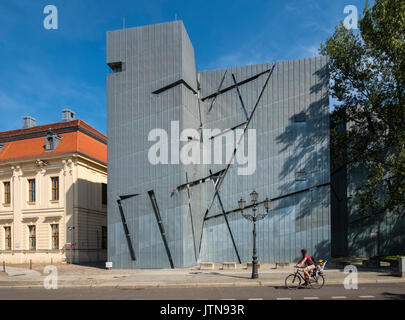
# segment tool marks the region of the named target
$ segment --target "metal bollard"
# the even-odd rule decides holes
[[[401,277],[405,277],[405,257],[402,257],[398,258],[398,266],[399,270],[398,275]]]
[[[51,258],[51,265],[53,265],[53,258]]]
[[[3,272],[7,272],[5,270],[5,261],[3,261]]]
[[[30,259],[29,269],[32,270],[32,260]]]

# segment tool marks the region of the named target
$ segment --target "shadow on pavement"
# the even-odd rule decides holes
[[[379,274],[376,276],[383,277],[381,276],[385,277],[388,277],[399,278],[398,275],[397,275],[393,272],[389,273],[385,273]]]
[[[397,294],[384,292],[383,294],[385,299],[396,300],[405,300],[405,294]]]
[[[106,262],[89,262],[87,263],[72,263],[72,265],[77,266],[91,267],[93,268],[106,270],[105,263]],[[69,265],[68,263],[67,265]]]
[[[265,287],[272,288],[273,288],[277,290],[282,290],[293,291],[291,292],[298,290],[304,290],[311,289],[318,290],[310,287],[306,287],[302,286],[295,289],[290,289],[285,286],[267,286]]]
[[[236,278],[245,279],[251,279],[251,276],[243,276],[229,275],[216,272],[208,272],[210,273],[202,272],[190,272],[190,274],[200,274],[209,275],[220,276]]]

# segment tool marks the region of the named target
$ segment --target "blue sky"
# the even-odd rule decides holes
[[[166,0],[157,1],[113,0],[0,0],[0,131],[15,129],[22,127],[22,117],[28,115],[36,117],[38,125],[60,121],[62,109],[68,107],[75,111],[78,118],[82,119],[102,132],[106,134],[106,74],[110,71],[105,62],[105,31],[122,28],[123,16],[127,27],[132,27],[174,20],[176,15],[178,20],[183,20],[195,49],[197,68],[201,70],[315,56],[320,43],[333,33],[334,26],[345,18],[344,9],[345,5],[356,5],[360,14],[364,7],[364,0],[304,0],[266,1],[252,0],[210,1],[190,0],[186,1]],[[58,8],[59,30],[47,30],[43,27],[44,7],[50,3]]]

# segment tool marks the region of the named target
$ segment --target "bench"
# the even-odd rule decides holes
[[[403,277],[405,277],[405,257],[402,257],[397,260],[398,262],[397,261],[398,269],[398,276]]]
[[[282,268],[289,267],[290,263],[288,262],[282,262],[278,261],[280,262],[276,262],[276,269],[278,268]]]
[[[236,269],[236,262],[224,262],[222,266],[222,269],[225,270],[232,270]]]
[[[397,259],[382,258],[376,257],[372,257],[374,258],[370,258],[369,261],[378,261],[379,263],[378,267],[379,266],[384,267],[389,267],[396,270],[399,268],[399,260]]]
[[[369,267],[373,268],[380,267],[380,260],[364,260],[363,259],[362,264],[365,267]]]
[[[214,263],[210,262],[203,262],[201,263],[200,264],[200,270],[213,270],[215,267]]]

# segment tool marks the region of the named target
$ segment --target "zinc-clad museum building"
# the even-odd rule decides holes
[[[328,93],[329,77],[326,56],[197,72],[193,47],[182,21],[165,23],[107,32],[107,62],[113,72],[107,76],[108,106],[108,259],[115,268],[163,268],[192,266],[200,262],[251,262],[253,244],[252,223],[243,218],[238,208],[238,200],[242,197],[249,203],[249,194],[255,189],[259,194],[259,201],[268,196],[272,201],[270,211],[266,218],[258,223],[257,243],[259,259],[263,264],[279,261],[297,261],[302,247],[317,258],[328,258],[330,254],[330,207],[329,97]],[[176,160],[174,146],[180,149],[191,142],[202,150],[207,138],[202,131],[215,128],[222,132],[208,138],[213,144],[235,134],[238,129],[256,129],[255,171],[245,176],[238,172],[240,165],[234,163],[227,169],[230,152],[224,147],[222,164],[185,164]],[[158,128],[168,133],[169,164],[153,164],[148,157],[151,147],[157,142],[148,140],[151,131]],[[242,136],[241,148],[248,149],[248,134]],[[195,129],[183,132],[199,132],[200,136],[180,134],[186,129]]]

